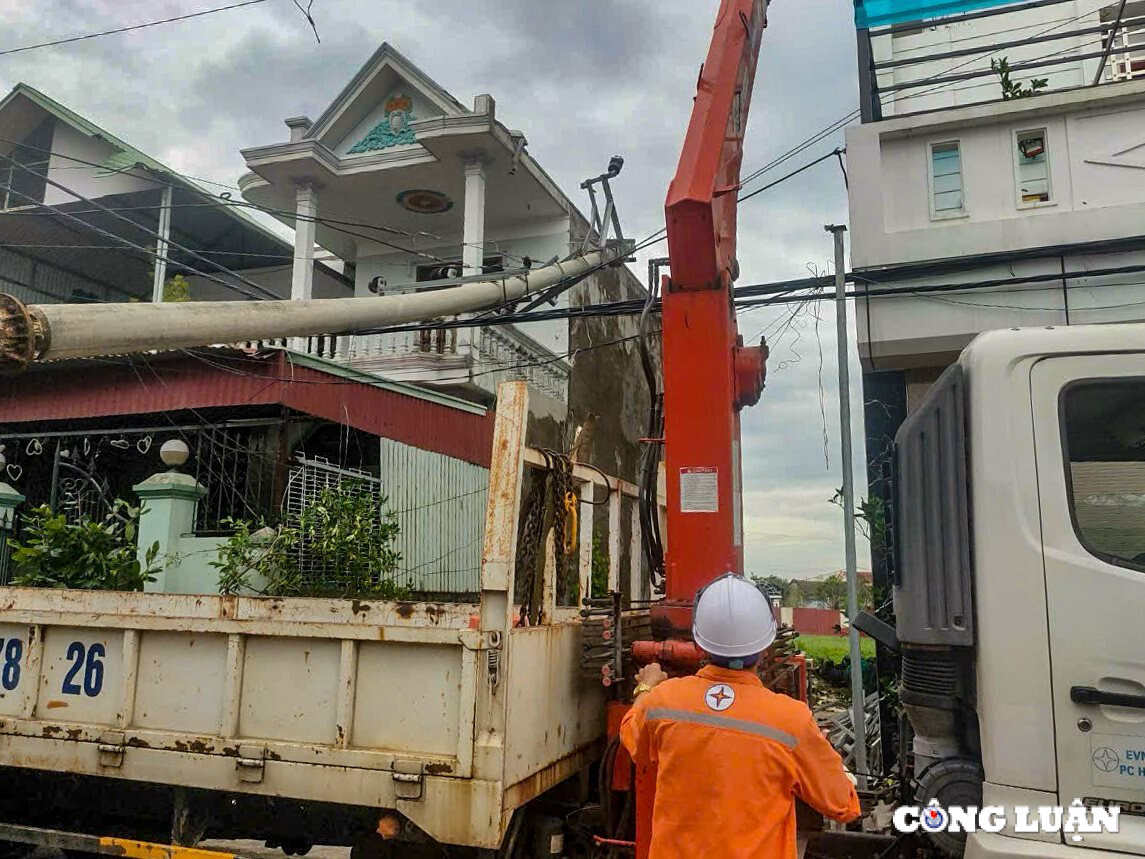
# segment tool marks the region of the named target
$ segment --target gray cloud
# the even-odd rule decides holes
[[[533,155],[575,199],[579,182],[602,169],[611,154],[624,154],[628,163],[616,189],[627,232],[640,238],[663,226],[663,200],[678,157],[699,67],[706,53],[718,0],[427,0],[414,4],[392,0],[316,0],[313,11],[323,40],[318,45],[305,21],[289,0],[269,2],[167,26],[0,58],[0,86],[25,80],[135,145],[191,175],[232,183],[244,170],[238,149],[287,139],[283,117],[319,113],[382,41],[390,41],[464,103],[483,91],[495,95],[503,121],[526,132]],[[809,306],[774,341],[768,392],[743,419],[747,556],[752,570],[807,575],[842,566],[841,512],[826,501],[840,483],[833,305],[823,302],[817,342]],[[857,102],[851,3],[846,0],[773,0],[746,143],[745,170],[751,171],[855,108]],[[829,161],[743,204],[740,220],[741,284],[805,276],[808,262],[824,270],[833,252],[822,224],[846,220],[846,199],[839,167]],[[109,0],[7,0],[1,49],[194,10],[183,0],[128,4]],[[746,313],[740,327],[749,336],[770,325],[773,335],[794,307],[789,305]],[[843,142],[841,132],[769,173],[754,188]],[[825,467],[819,385],[819,340],[823,351],[822,383],[832,466]],[[852,397],[856,423],[861,423],[860,395]]]

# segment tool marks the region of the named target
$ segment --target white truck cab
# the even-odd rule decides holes
[[[1004,806],[1011,825],[1001,832],[939,837],[944,847],[971,857],[1087,857],[1099,852],[1145,855],[1145,324],[999,330],[980,335],[938,381],[896,436],[894,594],[902,667],[900,696],[912,731],[916,798],[922,804]],[[1067,806],[1074,801],[1121,808],[1117,833],[1016,832],[1014,807]]]

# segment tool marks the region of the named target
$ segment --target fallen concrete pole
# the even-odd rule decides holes
[[[27,305],[10,295],[0,293],[0,370],[19,370],[34,362],[71,358],[90,357],[272,339],[356,332],[478,311],[545,290],[569,278],[581,277],[619,257],[617,250],[598,251],[521,274],[461,284],[432,291],[376,297],[267,301]]]

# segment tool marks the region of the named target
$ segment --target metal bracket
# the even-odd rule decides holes
[[[101,735],[97,748],[100,767],[117,768],[121,766],[124,758],[126,737],[124,733],[119,731],[109,731]]]
[[[590,224],[581,245],[582,252],[591,244],[596,250],[617,249],[628,255],[635,246],[635,241],[625,239],[618,216],[609,180],[616,178],[623,168],[624,160],[621,156],[613,156],[605,173],[582,183],[581,188],[589,192],[591,211]],[[605,201],[603,213],[599,207],[595,189],[595,185],[600,185]]]
[[[247,745],[239,745],[239,754],[236,760],[236,770],[241,781],[253,783],[259,783],[263,781],[267,751],[266,747]]]
[[[464,649],[472,651],[497,650],[501,648],[502,642],[502,636],[501,631],[463,630],[458,633],[458,638]]]
[[[408,801],[419,801],[423,798],[424,790],[424,763],[419,761],[395,760],[392,776],[394,784],[395,798]]]

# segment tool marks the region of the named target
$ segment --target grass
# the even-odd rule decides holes
[[[816,662],[827,660],[838,663],[849,653],[849,639],[845,636],[811,635],[800,635],[796,642],[799,649]],[[862,656],[868,658],[873,657],[875,652],[875,643],[871,638],[860,638],[860,647]]]

